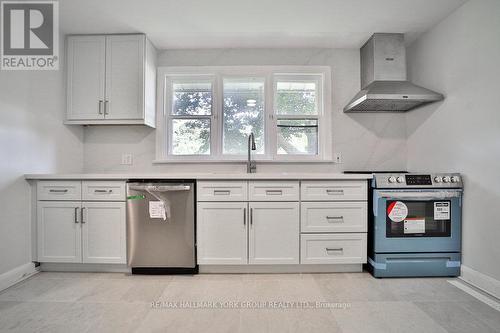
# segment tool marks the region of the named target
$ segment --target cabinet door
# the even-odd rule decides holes
[[[249,204],[250,212],[249,237],[249,264],[299,264],[299,202],[252,202]]]
[[[143,93],[144,71],[145,35],[115,35],[113,36],[106,36],[106,91],[105,114],[106,119],[122,120],[131,119],[142,119],[144,115]]]
[[[82,229],[83,263],[126,263],[126,219],[125,202],[83,202],[82,207]]]
[[[71,36],[67,38],[68,45],[67,50],[67,61],[68,65],[67,70],[67,120],[89,120],[104,119],[105,76],[105,36]]]
[[[81,249],[80,202],[76,202],[64,201],[65,202],[49,201],[45,202],[39,201],[37,207],[37,229],[38,262],[55,262],[78,263],[82,262]]]
[[[247,264],[247,229],[248,225],[247,220],[247,203],[237,202],[200,202],[197,207],[197,242],[198,264]]]

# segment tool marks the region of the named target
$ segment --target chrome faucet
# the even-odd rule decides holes
[[[251,133],[250,134],[248,138],[248,152],[247,169],[247,173],[255,173],[256,171],[256,162],[251,159],[251,150],[256,150],[254,135],[255,134]]]

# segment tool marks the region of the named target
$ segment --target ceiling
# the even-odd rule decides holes
[[[467,0],[266,0],[76,0],[60,0],[60,28],[65,33],[116,33],[145,32],[159,49],[198,48],[304,48],[308,47],[331,48],[359,48],[373,32],[401,32],[406,34],[406,43],[410,42],[462,5]]]

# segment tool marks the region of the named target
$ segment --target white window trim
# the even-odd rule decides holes
[[[246,155],[222,155],[222,120],[222,103],[223,86],[222,77],[261,77],[265,79],[265,113],[264,117],[265,135],[265,154],[253,154],[253,159],[259,162],[269,162],[332,163],[332,136],[331,79],[331,70],[329,66],[182,66],[180,67],[159,67],[157,71],[157,116],[156,139],[156,159],[153,163],[207,163],[242,162],[247,160]],[[287,77],[293,79],[302,79],[308,75],[319,76],[323,84],[318,84],[318,120],[319,142],[317,155],[279,155],[271,151],[276,145],[276,116],[273,109],[275,94],[275,78]],[[170,93],[167,89],[169,87],[167,78],[199,79],[205,77],[212,80],[213,97],[211,123],[211,155],[169,155],[171,143],[167,112],[171,113],[168,107],[172,104],[168,100]],[[304,118],[302,115],[297,118]]]

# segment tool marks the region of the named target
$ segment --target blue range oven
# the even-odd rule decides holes
[[[369,241],[368,266],[374,277],[454,276],[460,275],[461,251],[461,216],[463,187],[460,175],[456,174],[375,174],[372,185],[373,212],[369,225]]]

